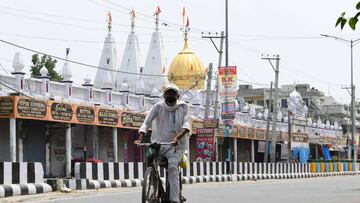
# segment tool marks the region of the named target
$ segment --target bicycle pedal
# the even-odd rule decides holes
[[[182,196],[181,195],[181,200],[182,202],[186,202],[186,198]]]

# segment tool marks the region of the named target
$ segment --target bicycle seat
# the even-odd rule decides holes
[[[162,157],[159,162],[159,166],[161,167],[168,168],[168,159],[166,157]]]

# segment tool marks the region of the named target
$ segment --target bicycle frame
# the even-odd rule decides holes
[[[157,190],[158,194],[157,195],[158,201],[162,202],[163,203],[169,202],[170,196],[170,192],[168,180],[167,161],[166,159],[166,163],[161,162],[164,161],[164,158],[159,156],[160,149],[161,145],[169,145],[169,143],[155,143],[151,144],[148,143],[144,144],[139,144],[142,146],[148,146],[155,150],[152,154],[151,159],[151,161],[152,162],[148,163],[147,171],[149,167],[150,168],[155,172],[154,174],[158,184],[157,186]],[[167,169],[166,170],[165,179],[166,179],[165,184],[166,188],[163,187],[163,182],[160,176],[159,167],[163,167]],[[179,176],[180,184],[179,182],[180,194],[180,202],[183,202],[187,200],[182,196],[181,192],[182,188],[181,176],[181,172],[179,172]]]

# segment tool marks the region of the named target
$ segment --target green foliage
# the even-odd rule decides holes
[[[348,22],[349,27],[353,30],[355,30],[359,19],[358,19],[360,15],[360,2],[358,2],[355,7],[358,12],[353,17],[347,18],[345,17],[346,13],[344,11],[337,20],[335,26],[335,27],[340,26],[340,27],[342,30],[347,22]]]
[[[55,70],[56,65],[57,61],[56,59],[52,59],[51,57],[47,55],[42,55],[40,58],[39,54],[36,54],[32,55],[32,63],[33,65],[31,67],[31,76],[33,77],[37,77],[41,76],[40,71],[41,68],[43,67],[47,68],[48,72],[48,76],[49,75],[51,80],[56,81],[60,81],[63,79],[61,75],[57,72]]]

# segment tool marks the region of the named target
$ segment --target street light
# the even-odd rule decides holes
[[[355,164],[355,160],[356,154],[355,156],[354,140],[355,142],[354,136],[356,131],[355,120],[355,87],[353,83],[353,48],[360,40],[360,38],[355,40],[349,40],[342,38],[334,36],[329,35],[321,34],[321,36],[335,39],[345,43],[348,45],[350,45],[351,53],[351,121],[352,119],[351,133],[352,137],[351,148],[353,155],[353,161]]]

